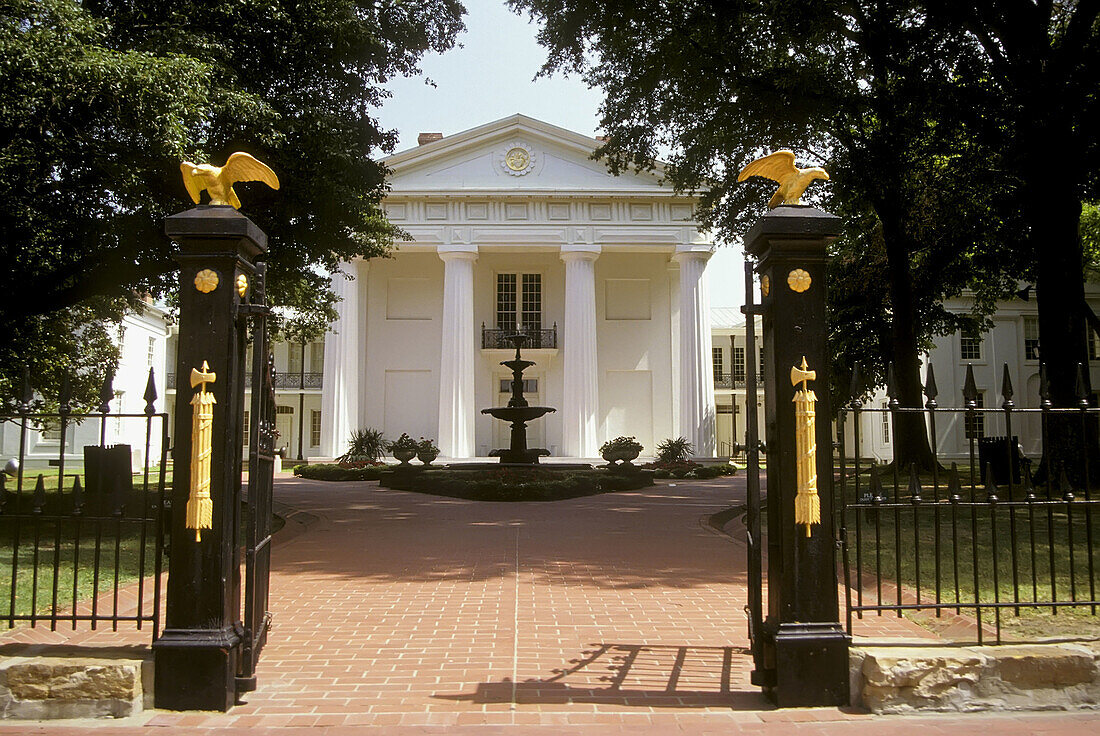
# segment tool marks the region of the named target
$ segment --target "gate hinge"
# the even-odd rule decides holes
[[[273,312],[270,306],[259,304],[239,304],[237,307],[237,317],[260,316],[268,316]]]
[[[754,304],[752,305],[742,305],[740,309],[741,313],[747,315],[764,315],[766,312],[766,308],[761,304]]]

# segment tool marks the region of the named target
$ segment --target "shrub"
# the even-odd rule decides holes
[[[336,464],[324,464],[298,465],[292,469],[295,476],[307,479],[329,481],[361,481],[378,480],[384,475],[391,472],[384,464],[366,464],[350,463],[346,465]]]
[[[379,461],[385,448],[385,440],[382,432],[369,427],[361,429],[354,430],[349,439],[348,450],[336,460],[340,462],[365,460],[375,462]]]
[[[643,446],[637,441],[635,437],[618,437],[605,443],[601,446],[599,451],[601,455],[608,452],[627,451],[641,453]]]
[[[416,452],[420,446],[418,442],[414,440],[406,433],[402,433],[400,437],[396,440],[386,443],[386,448],[391,454],[396,450],[410,450]]]
[[[687,462],[689,457],[694,453],[694,446],[684,437],[680,437],[673,439],[665,439],[656,446],[658,462],[666,463]]]
[[[653,470],[656,478],[663,479],[668,478],[711,479],[723,475],[736,475],[736,468],[730,464],[710,465],[704,465],[691,461],[680,461],[666,462],[658,460],[643,467]]]

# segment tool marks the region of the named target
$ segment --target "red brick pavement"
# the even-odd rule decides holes
[[[386,726],[398,733],[486,733],[541,728],[557,733],[881,733],[977,733],[994,727],[999,734],[1100,733],[1100,714],[1049,714],[887,718],[833,709],[773,711],[749,683],[745,628],[744,548],[706,526],[704,518],[744,496],[741,479],[686,483],[554,503],[498,504],[469,502],[379,489],[376,484],[333,484],[281,478],[276,487],[279,500],[316,517],[312,526],[289,541],[276,539],[271,590],[274,625],[258,671],[259,689],[228,714],[147,713],[119,722],[0,725],[0,734],[62,732],[93,725],[103,733],[129,733],[153,727],[175,730],[293,731],[297,726],[321,734],[355,733],[364,726]],[[59,631],[46,638],[77,644],[145,644],[148,635],[133,632],[74,634]],[[929,634],[904,619],[874,617],[854,633],[911,637]]]

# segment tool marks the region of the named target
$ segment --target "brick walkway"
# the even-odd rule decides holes
[[[488,733],[546,726],[551,733],[873,733],[980,733],[995,728],[999,734],[1100,733],[1100,713],[883,718],[831,709],[772,711],[748,680],[751,661],[745,650],[744,547],[704,525],[705,517],[743,498],[742,478],[671,485],[550,504],[488,504],[382,490],[375,484],[332,484],[280,478],[276,499],[313,517],[308,529],[291,539],[275,538],[272,583],[273,629],[259,667],[259,689],[228,714],[146,713],[127,721],[0,725],[0,734],[67,732],[94,724],[101,733],[138,733],[149,727],[261,731],[308,727],[311,733],[353,733],[367,725],[391,727],[396,733]],[[76,644],[145,644],[149,635],[133,632],[55,633],[46,638]],[[855,630],[858,636],[929,636],[907,620],[874,617]]]

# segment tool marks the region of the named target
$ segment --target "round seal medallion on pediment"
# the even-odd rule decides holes
[[[508,144],[503,153],[500,164],[504,172],[512,176],[524,176],[533,169],[535,162],[535,152],[526,144],[518,141]]]

